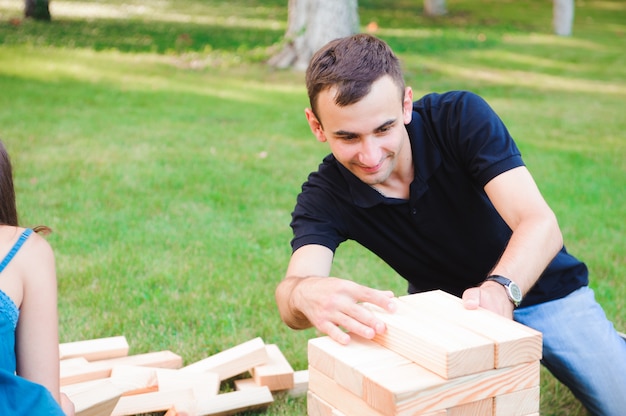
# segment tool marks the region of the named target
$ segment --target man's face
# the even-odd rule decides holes
[[[319,121],[309,108],[305,111],[311,129],[319,141],[328,143],[333,154],[338,161],[362,181],[371,186],[379,185],[384,187],[400,166],[405,166],[411,163],[411,151],[407,132],[404,125],[410,123],[412,112],[412,90],[407,88],[402,98],[397,86],[389,76],[384,76],[372,84],[370,93],[356,103],[342,107],[335,104],[335,89],[331,88],[320,93],[317,104]]]

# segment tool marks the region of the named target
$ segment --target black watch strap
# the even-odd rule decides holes
[[[509,300],[513,303],[515,307],[519,306],[522,300],[522,294],[521,290],[517,284],[511,280],[503,276],[499,275],[489,275],[484,281],[493,281],[498,283],[502,285],[505,289]]]

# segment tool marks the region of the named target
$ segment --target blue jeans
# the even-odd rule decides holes
[[[537,305],[517,309],[514,313],[515,320],[543,333],[543,352],[542,363],[554,376],[569,388],[572,392],[592,414],[606,416],[620,416],[626,414],[626,341],[620,337],[600,306],[595,300],[593,291],[588,287],[582,287],[564,298]]]

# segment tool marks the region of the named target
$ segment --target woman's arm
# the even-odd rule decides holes
[[[50,246],[46,240],[34,232],[17,255],[15,260],[19,260],[19,269],[23,284],[23,296],[16,333],[16,352],[17,374],[27,379],[42,385],[48,389],[56,400],[60,403],[59,354],[57,297],[57,284],[54,255]]]

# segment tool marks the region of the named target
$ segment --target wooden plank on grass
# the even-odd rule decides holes
[[[89,361],[93,361],[127,356],[129,351],[129,346],[125,336],[110,337],[86,340],[64,343],[59,344],[59,349],[60,359],[64,359],[82,357]]]
[[[308,379],[309,381],[308,369],[304,370],[299,370],[294,372],[294,385],[288,392],[289,396],[294,397],[299,397],[305,395],[308,389]]]
[[[265,343],[258,337],[251,340],[222,351],[204,359],[186,366],[181,369],[181,371],[206,371],[218,373],[221,381],[232,377],[246,372],[256,366],[264,364],[268,362],[268,358]]]
[[[540,332],[487,310],[483,308],[472,310],[465,309],[460,298],[440,290],[436,290],[398,297],[403,302],[421,314],[437,316],[453,325],[460,325],[493,341],[494,345],[494,368],[506,367],[541,359],[542,351],[542,336]]]
[[[158,387],[156,373],[156,368],[151,367],[128,365],[121,364],[112,367],[110,378],[111,382],[123,391],[123,395],[128,395],[139,394],[157,390]]]
[[[121,396],[122,391],[115,386],[109,379],[98,380],[75,384],[61,388],[61,392],[65,393],[72,402],[75,410],[75,416],[110,416]]]
[[[170,391],[191,388],[196,397],[210,397],[219,394],[220,384],[219,374],[211,372],[183,372],[179,370],[167,369],[157,369],[156,372],[158,388],[159,391]]]
[[[110,416],[125,416],[156,412],[162,412],[169,411],[173,406],[177,412],[189,414],[195,414],[196,408],[196,398],[191,388],[163,392],[159,391],[141,394],[126,396],[122,396],[119,400]]]
[[[266,386],[272,391],[277,391],[291,389],[294,385],[294,370],[276,344],[269,344],[265,346],[268,358],[266,363],[261,365],[256,366],[251,369],[252,377],[257,385],[262,386]]]
[[[198,403],[196,411],[198,416],[225,416],[232,415],[246,411],[258,410],[267,408],[274,400],[271,392],[268,387],[264,386],[259,387],[219,394],[215,396],[198,398]]]
[[[180,368],[182,365],[182,358],[178,355],[170,351],[163,351],[153,352],[90,362],[81,366],[61,366],[60,378],[61,386],[86,381],[110,377],[113,368],[117,365],[129,365],[153,367],[164,368]]]
[[[425,314],[415,310],[403,302],[397,302],[397,309],[396,313],[390,313],[372,304],[363,304],[368,308],[380,319],[386,324],[386,331],[373,337],[375,341],[437,374],[445,378],[452,378],[480,372],[494,368],[494,348],[493,341],[487,338],[458,325],[452,325],[432,314]]]
[[[300,370],[298,371],[294,371],[293,375],[293,379],[294,385],[291,389],[287,390],[287,394],[291,397],[298,397],[306,395],[308,388],[308,370]],[[259,387],[259,385],[255,382],[253,378],[247,378],[243,379],[238,379],[234,380],[234,385],[236,390],[242,390]]]

